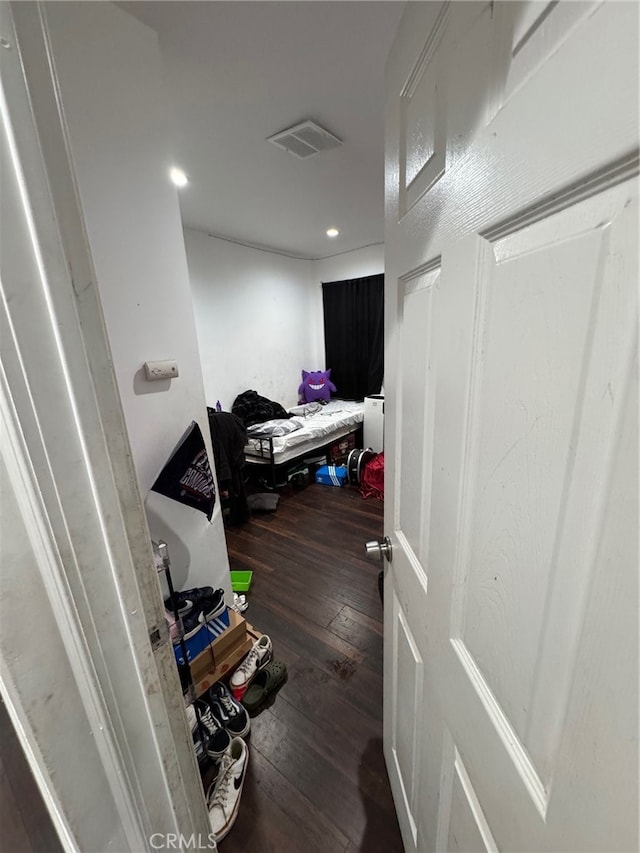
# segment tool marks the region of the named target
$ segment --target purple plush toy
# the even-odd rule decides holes
[[[331,397],[331,392],[335,392],[336,388],[330,379],[331,369],[324,371],[308,372],[302,369],[302,382],[299,387],[298,391],[300,403],[321,402],[329,402]]]

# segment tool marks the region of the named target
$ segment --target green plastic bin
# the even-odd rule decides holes
[[[252,580],[253,571],[230,571],[231,579],[231,587],[234,592],[247,592],[250,588]]]

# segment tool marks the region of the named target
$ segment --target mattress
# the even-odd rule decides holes
[[[295,407],[288,411],[295,416],[288,420],[268,422],[249,429],[249,442],[245,448],[245,455],[248,462],[266,464],[271,462],[270,449],[270,440],[273,444],[274,464],[282,464],[323,446],[352,432],[364,419],[364,402],[333,400],[326,405],[312,404]],[[276,434],[282,429],[289,429],[293,426],[293,430],[283,435]]]

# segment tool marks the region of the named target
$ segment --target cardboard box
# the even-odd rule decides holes
[[[234,610],[228,609],[229,627],[207,644],[203,651],[190,661],[191,672],[194,681],[203,673],[216,666],[217,662],[226,655],[229,650],[246,639],[246,622],[242,616]]]
[[[235,644],[222,655],[218,655],[217,662],[211,657],[201,661],[195,671],[192,668],[192,677],[195,688],[196,696],[200,696],[204,692],[212,685],[234,669],[241,659],[246,655],[253,645],[253,641],[246,634],[244,639]]]
[[[187,659],[190,664],[207,648],[210,646],[212,641],[228,629],[230,622],[229,609],[227,608],[224,612],[214,619],[210,620],[202,625],[200,629],[194,632],[185,642]],[[177,662],[180,666],[184,664],[184,657],[181,643],[178,642],[173,644],[174,654]]]
[[[322,466],[316,473],[315,482],[328,485],[341,486],[345,484],[348,478],[347,467],[345,466]]]
[[[224,655],[219,655],[216,664],[209,658],[209,667],[197,675],[192,672],[196,698],[200,696],[220,679],[229,675],[251,649],[253,645],[263,634],[243,619],[245,626],[245,633],[244,638],[232,645]]]
[[[338,442],[331,446],[329,453],[329,460],[332,465],[340,465],[346,462],[348,455],[351,450],[355,449],[355,433],[350,433],[339,440]]]
[[[230,627],[217,638],[214,641],[211,645],[211,649],[213,653],[214,661],[219,658],[225,655],[227,651],[238,643],[244,640],[246,636],[247,625],[246,621],[242,615],[236,611],[229,609]]]

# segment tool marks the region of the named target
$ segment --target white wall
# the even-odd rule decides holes
[[[287,407],[296,404],[302,369],[313,370],[325,366],[318,361],[323,351],[318,348],[318,320],[314,313],[318,309],[312,298],[312,263],[232,243],[195,230],[185,229],[185,239],[207,401],[213,407],[218,399],[225,410],[230,410],[237,393],[250,389]],[[322,308],[320,304],[320,326],[322,322]]]
[[[44,4],[82,206],[134,463],[143,498],[189,423],[195,419],[201,426],[213,466],[200,360],[177,194],[167,175],[171,160],[169,149],[160,53],[156,33],[111,3],[60,3]],[[218,501],[213,519],[209,548],[218,583],[228,588],[228,563]],[[144,361],[172,358],[178,361],[180,378],[150,383],[144,379],[142,368]]]
[[[46,6],[83,211],[85,215],[112,354],[139,483],[144,496],[187,424],[194,419],[205,425],[203,386],[176,189],[167,179],[170,157],[158,42],[155,32],[111,4],[57,3]],[[140,371],[145,360],[177,359],[181,376],[177,380],[148,383]]]
[[[384,244],[378,244],[313,262],[313,280],[318,284],[325,282],[337,281],[379,274],[384,272]]]
[[[376,275],[384,271],[384,245],[377,245],[318,261],[299,260],[229,242],[192,229],[184,229],[185,239],[207,403],[212,406],[219,400],[224,408],[229,410],[237,394],[249,388],[288,407],[297,403],[297,389],[301,380],[301,370],[324,369],[324,338],[321,282]]]

